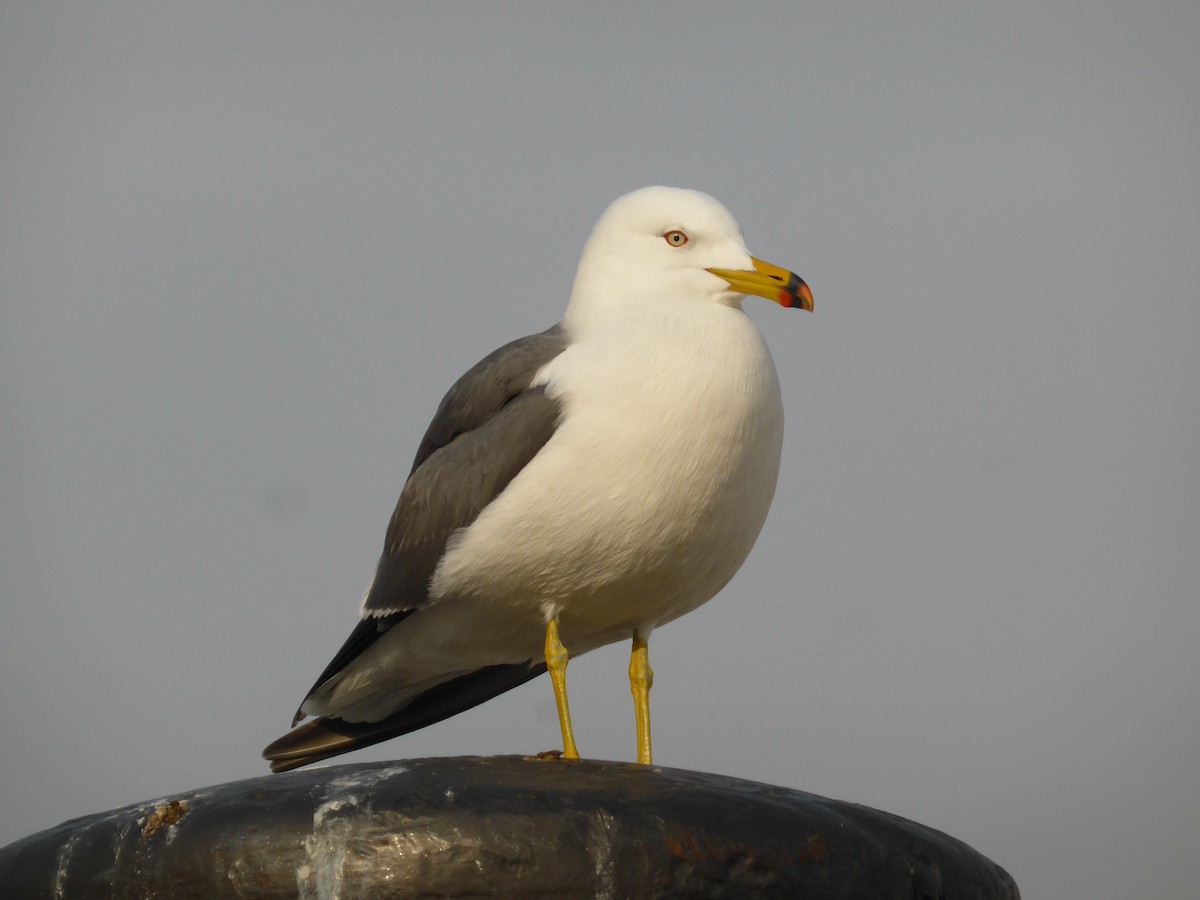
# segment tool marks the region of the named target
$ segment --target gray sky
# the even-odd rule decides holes
[[[1200,237],[1198,5],[1190,3],[698,5],[544,6],[5,4],[0,18],[0,844],[82,814],[266,772],[259,750],[284,730],[298,701],[348,632],[417,442],[444,389],[489,349],[560,318],[583,239],[612,197],[653,182],[705,189],[735,212],[756,255],[802,273],[817,297],[811,318],[748,300],[780,368],[788,419],[784,466],[771,518],[742,574],[709,606],[654,634],[656,762],[772,782],[886,809],[957,835],[1008,868],[1029,898],[1195,897],[1194,852],[1200,841],[1200,652],[1200,418],[1195,269]],[[358,759],[533,752],[559,744],[549,684],[541,679],[469,713],[358,755]],[[576,660],[569,674],[579,740],[585,756],[630,760],[635,742],[622,645]]]

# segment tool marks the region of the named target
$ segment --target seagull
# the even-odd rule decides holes
[[[651,764],[649,639],[654,629],[692,611],[716,595],[741,567],[762,528],[775,490],[782,449],[783,415],[778,375],[761,332],[740,307],[747,294],[764,297],[786,308],[813,309],[812,291],[798,275],[750,256],[734,216],[718,201],[698,191],[658,186],[638,190],[614,200],[598,221],[584,248],[565,316],[547,331],[513,341],[486,356],[451,387],[428,426],[388,527],[376,574],[364,597],[359,622],[302,702],[289,731],[262,751],[274,771],[289,770],[419,729],[470,708],[549,671],[567,759],[578,759],[565,683],[568,659],[612,642],[632,640],[629,675],[634,700],[638,763]]]

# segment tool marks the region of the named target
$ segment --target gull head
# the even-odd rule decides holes
[[[614,306],[708,302],[737,308],[748,293],[766,297],[786,307],[812,310],[812,295],[804,281],[789,271],[755,259],[747,249],[739,225],[728,210],[710,195],[694,190],[657,186],[640,189],[615,200],[599,219],[583,251],[568,313],[569,319]]]

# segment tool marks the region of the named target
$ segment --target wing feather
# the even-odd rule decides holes
[[[517,340],[493,352],[459,379],[444,398],[419,447],[413,467],[390,521],[376,575],[362,607],[364,617],[415,609],[427,602],[429,582],[453,532],[469,525],[543,447],[557,427],[561,407],[539,387],[530,387],[536,372],[566,346],[557,325],[548,331]]]
[[[556,429],[561,410],[559,404],[531,383],[538,370],[566,347],[559,325],[544,332],[513,341],[490,354],[464,374],[446,394],[426,432],[386,532],[384,547],[374,580],[364,600],[361,620],[305,697],[305,701],[344,670],[393,627],[399,626],[428,600],[429,583],[452,533],[469,525],[543,447]],[[401,712],[374,727],[349,728],[355,747],[410,730],[449,716],[533,677],[540,669],[487,667],[455,680],[457,690],[432,689],[414,701],[418,708],[405,717]],[[305,727],[314,733],[333,720],[320,719]],[[272,748],[291,737],[291,733],[273,744]],[[298,710],[292,726],[304,716]]]

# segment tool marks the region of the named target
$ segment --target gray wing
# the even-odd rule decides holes
[[[561,407],[540,388],[529,387],[536,372],[566,347],[558,325],[544,332],[513,341],[483,359],[457,381],[443,399],[419,447],[412,469],[387,528],[384,548],[373,583],[364,602],[363,614],[385,615],[413,610],[426,603],[429,584],[451,534],[469,525],[543,447],[557,427]]]
[[[304,700],[428,600],[429,583],[452,532],[471,524],[482,510],[536,454],[554,432],[559,416],[559,405],[530,383],[538,370],[565,348],[565,341],[557,325],[547,331],[513,341],[485,357],[458,380],[443,399],[426,432],[386,532],[384,550],[363,606],[363,617],[305,696]],[[302,710],[296,710],[293,726],[304,716]]]

